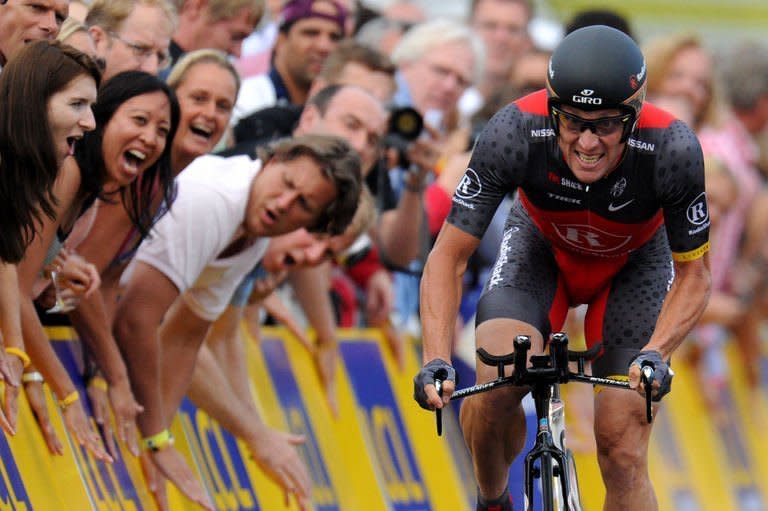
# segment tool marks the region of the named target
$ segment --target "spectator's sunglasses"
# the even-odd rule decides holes
[[[588,129],[598,136],[602,137],[614,135],[625,130],[632,120],[634,114],[628,113],[615,116],[603,117],[595,119],[586,119],[571,113],[566,112],[552,105],[551,109],[553,116],[563,129],[573,134],[579,134],[585,130]]]

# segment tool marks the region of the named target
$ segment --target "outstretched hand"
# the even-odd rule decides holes
[[[102,377],[95,377],[90,379],[86,386],[86,392],[95,422],[101,430],[101,434],[107,450],[114,459],[117,459],[119,453],[115,443],[106,388],[106,384]],[[104,382],[103,386],[98,383],[99,381]]]
[[[263,424],[254,445],[250,446],[254,461],[283,489],[285,497],[285,506],[289,506],[291,496],[294,496],[301,510],[309,509],[308,504],[311,498],[312,484],[307,469],[298,454],[296,447],[306,442],[304,436],[275,430]]]
[[[183,457],[174,447],[169,445],[157,451],[150,452],[150,456],[155,466],[163,476],[168,478],[185,496],[205,509],[209,511],[214,511],[215,508],[202,484],[197,478],[187,464]],[[162,478],[156,478],[154,482],[158,483],[162,482]]]
[[[47,447],[50,453],[54,455],[63,455],[64,451],[63,445],[57,435],[51,421],[43,385],[43,381],[31,381],[23,383],[28,403],[37,423]]]
[[[15,362],[11,362],[6,358],[2,343],[0,343],[0,382],[4,382],[4,393],[2,406],[0,409],[0,426],[8,435],[15,435],[16,431],[16,424],[18,413],[18,397],[20,390],[19,384],[23,368],[23,362],[19,359]],[[10,357],[14,360],[18,357]]]
[[[69,405],[61,410],[63,420],[75,441],[79,445],[87,449],[96,459],[110,463],[115,461],[106,450],[98,433],[93,429],[83,408],[81,402],[77,401]]]
[[[136,401],[129,384],[121,385],[110,385],[108,393],[109,399],[114,415],[116,432],[119,439],[128,449],[134,456],[138,456],[139,452],[138,441],[138,432],[135,420],[138,414],[143,412],[144,408]]]

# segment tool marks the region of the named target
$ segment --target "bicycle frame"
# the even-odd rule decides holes
[[[535,405],[537,420],[537,431],[534,445],[525,457],[524,473],[525,511],[533,510],[534,480],[540,477],[542,490],[542,510],[547,511],[582,511],[573,456],[565,445],[564,405],[559,396],[559,384],[571,381],[629,389],[629,382],[592,376],[585,373],[585,362],[595,357],[601,349],[599,345],[585,352],[571,352],[567,350],[568,338],[563,332],[551,335],[548,355],[532,355],[528,366],[528,355],[531,345],[529,336],[517,336],[514,341],[514,353],[499,356],[491,355],[481,348],[477,350],[478,357],[484,364],[497,367],[497,378],[493,381],[458,390],[451,397],[451,401],[507,385],[530,386]],[[650,393],[653,371],[652,367],[644,367],[642,377],[647,389],[647,413],[648,423],[652,421]],[[569,360],[577,362],[577,372],[571,372],[568,366]],[[504,376],[505,368],[513,364],[514,370],[511,376]],[[437,413],[437,435],[441,435],[441,415]],[[441,382],[436,381],[436,389],[440,392]]]

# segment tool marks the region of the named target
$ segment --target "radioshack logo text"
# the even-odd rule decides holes
[[[693,235],[698,233],[709,227],[710,222],[705,193],[703,192],[694,199],[688,207],[686,211],[687,218],[690,223],[696,226],[688,231],[689,235]]]
[[[548,174],[548,180],[553,183],[567,188],[580,191],[584,189],[583,185],[576,181],[560,176],[555,173],[550,171]]]
[[[470,209],[475,209],[475,205],[469,201],[481,193],[482,187],[478,174],[472,169],[468,168],[457,187],[452,201]]]

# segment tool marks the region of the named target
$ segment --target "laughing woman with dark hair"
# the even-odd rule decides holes
[[[90,58],[71,47],[54,42],[39,41],[28,45],[5,67],[0,78],[0,234],[0,327],[6,349],[0,352],[0,379],[6,381],[4,406],[0,418],[0,426],[11,434],[15,431],[16,398],[21,370],[30,363],[24,349],[19,314],[19,291],[16,264],[20,262],[28,246],[45,221],[54,219],[57,200],[53,190],[59,168],[74,148],[75,141],[95,126],[90,107],[95,99],[100,76],[99,70]],[[17,356],[5,361],[4,351]]]
[[[97,129],[86,134],[76,148],[74,158],[65,158],[54,186],[55,205],[53,218],[46,217],[19,265],[19,282],[22,295],[21,314],[24,337],[31,357],[57,396],[65,423],[76,439],[100,459],[110,459],[97,435],[88,422],[75,386],[50,345],[33,305],[33,285],[40,271],[64,243],[68,236],[78,218],[97,198],[106,203],[123,203],[133,225],[143,236],[150,231],[154,218],[149,212],[149,206],[156,197],[169,202],[173,199],[173,180],[170,165],[170,146],[179,118],[179,108],[174,94],[167,85],[155,77],[142,72],[128,72],[117,75],[102,86],[93,110]],[[61,454],[63,447],[47,422],[45,406],[36,406],[34,396],[39,396],[39,386],[28,385],[26,389],[50,451]],[[126,402],[134,402],[126,378],[124,387],[115,386],[110,392]],[[96,292],[97,286],[90,286],[85,295]],[[88,234],[73,232],[72,237]],[[112,356],[119,358],[116,347]]]
[[[127,266],[144,236],[132,224],[125,205],[116,201],[98,200],[80,222],[89,226],[88,235],[71,246],[97,267],[102,279],[102,285],[98,292],[83,300],[69,317],[81,338],[86,339],[92,350],[94,366],[88,375],[88,394],[98,422],[103,417],[105,436],[110,439],[109,407],[114,412],[117,436],[134,454],[139,450],[133,421],[140,409],[129,392],[126,371],[112,335],[111,327],[121,274]],[[236,99],[240,81],[236,71],[223,52],[207,49],[187,53],[174,67],[166,82],[177,94],[181,112],[171,151],[171,167],[174,174],[178,174],[195,158],[211,151],[224,133]],[[159,216],[168,209],[162,206],[162,198],[156,193],[152,203],[142,211]],[[98,388],[105,379],[108,384],[109,396]],[[116,453],[116,446],[108,441],[107,448]]]

